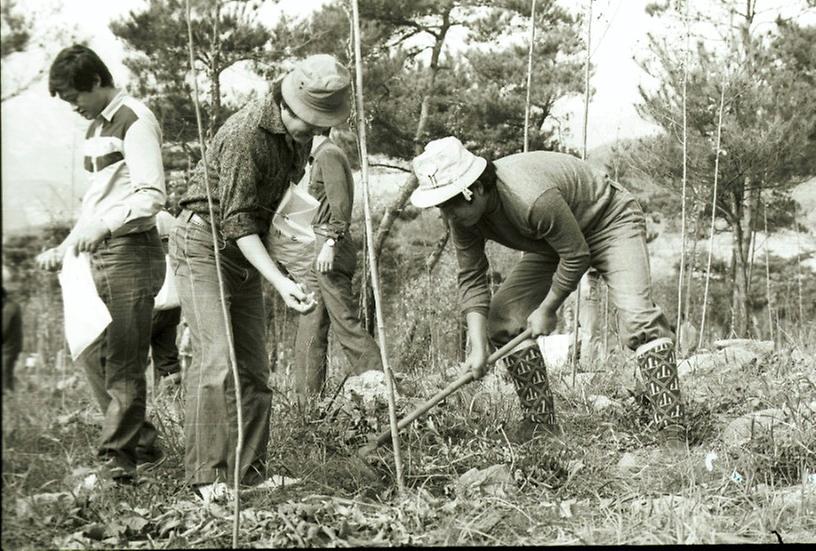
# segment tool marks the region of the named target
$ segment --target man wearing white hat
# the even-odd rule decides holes
[[[617,183],[593,172],[587,163],[564,153],[540,151],[515,154],[490,162],[469,152],[455,136],[431,141],[412,164],[420,185],[410,199],[419,208],[438,206],[449,225],[459,264],[459,286],[472,349],[465,363],[478,378],[484,375],[490,345],[501,346],[529,327],[534,338],[555,330],[557,309],[575,289],[587,268],[594,267],[608,283],[610,299],[619,310],[622,341],[636,353],[642,375],[647,383],[654,423],[672,444],[682,444],[685,432],[674,351],[674,333],[660,308],[653,302],[644,216],[635,198]],[[546,367],[532,340],[524,343],[504,359],[508,370],[515,383],[525,415],[520,432],[527,437],[537,430],[558,431]],[[488,286],[485,243],[488,239],[525,253],[493,297]]]
[[[301,179],[315,134],[345,121],[350,111],[350,74],[331,55],[319,54],[303,59],[281,79],[274,82],[270,92],[233,114],[219,129],[191,177],[189,188],[179,202],[182,208],[176,228],[171,232],[169,248],[182,310],[189,325],[194,355],[183,377],[186,391],[185,437],[186,444],[185,465],[187,480],[205,501],[226,496],[234,474],[237,411],[231,371],[228,333],[222,313],[211,223],[215,226],[221,258],[221,271],[242,392],[244,435],[240,469],[242,484],[255,485],[264,481],[271,407],[271,391],[267,386],[269,372],[262,277],[272,284],[289,307],[304,314],[314,307],[301,287],[283,274],[262,243],[273,215],[288,185]],[[214,211],[213,220],[209,216],[207,181]]]

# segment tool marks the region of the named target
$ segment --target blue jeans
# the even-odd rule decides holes
[[[180,372],[179,350],[176,343],[177,339],[177,328],[181,320],[181,311],[180,307],[163,310],[157,310],[153,312],[152,321],[151,344],[151,352],[154,368],[154,373],[157,377],[163,377]]]
[[[264,480],[272,394],[266,383],[270,372],[265,340],[265,312],[260,273],[245,259],[234,241],[218,240],[228,313],[226,325],[221,304],[214,255],[214,247],[209,227],[202,225],[185,210],[179,216],[179,223],[170,235],[169,248],[183,314],[190,328],[193,356],[189,367],[183,375],[185,388],[185,467],[187,482],[193,485],[222,481],[233,484],[237,434],[237,411],[234,393],[234,380],[230,368],[227,330],[233,337],[242,396],[244,443],[241,452],[241,483],[251,484]]]
[[[101,244],[91,258],[92,271],[99,296],[109,309],[112,321],[99,338],[86,349],[76,362],[85,368],[91,388],[104,415],[104,422],[98,450],[100,456],[113,457],[119,466],[129,471],[135,469],[138,457],[153,451],[157,430],[145,419],[146,399],[146,373],[154,298],[164,281],[165,267],[164,255],[158,233],[155,228],[145,232],[109,238]]]
[[[641,345],[661,337],[667,337],[674,340],[674,333],[661,309],[653,301],[645,221],[641,208],[628,192],[620,191],[617,199],[626,203],[626,209],[605,227],[587,239],[591,256],[590,264],[607,283],[609,290],[609,300],[618,310],[621,341],[633,350]],[[559,261],[557,254],[548,255],[539,253],[525,252],[492,299],[489,312],[488,329],[493,345],[501,346],[523,331],[529,314],[541,304],[548,292]]]
[[[333,269],[325,274],[314,269],[314,262],[326,239],[320,235],[315,242],[315,255],[310,269],[299,283],[304,284],[308,292],[314,292],[317,303],[315,309],[299,318],[296,340],[295,371],[295,389],[300,395],[317,394],[322,392],[326,380],[327,364],[328,332],[330,325],[335,336],[343,348],[351,367],[349,374],[356,375],[369,370],[382,370],[380,350],[376,342],[360,323],[352,290],[352,280],[356,265],[356,247],[349,233],[337,242]]]

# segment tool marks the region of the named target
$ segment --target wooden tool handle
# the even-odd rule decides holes
[[[463,386],[474,380],[472,373],[469,372],[464,374],[435,395],[419,406],[399,421],[397,425],[398,432],[424,414],[442,400]],[[491,365],[508,353],[520,343],[530,338],[532,332],[528,329],[523,332],[506,344],[491,354],[486,361],[486,365]],[[377,448],[389,439],[391,433],[390,428],[378,436],[376,443]]]

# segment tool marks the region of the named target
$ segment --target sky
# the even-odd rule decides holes
[[[86,184],[82,169],[81,144],[87,121],[72,112],[68,104],[48,95],[46,78],[41,78],[22,94],[2,103],[2,207],[3,231],[48,222],[50,217],[70,216],[77,208]],[[656,131],[656,127],[640,118],[635,111],[639,84],[650,85],[648,77],[638,66],[633,57],[645,54],[647,31],[667,31],[656,28],[660,21],[649,18],[644,9],[649,0],[593,0],[591,61],[595,68],[590,83],[594,91],[590,104],[587,143],[589,149],[623,138],[637,137]],[[125,53],[123,47],[108,29],[109,22],[145,4],[145,0],[71,0],[63,3],[59,0],[25,0],[25,4],[34,14],[42,36],[53,37],[53,43],[69,43],[69,39],[54,33],[55,13],[59,13],[59,25],[74,28],[78,36],[87,37],[91,48],[98,52],[109,67],[117,84],[127,84],[129,74],[121,61]],[[582,144],[583,98],[577,97],[556,105],[555,114],[561,122],[562,142],[577,148]],[[46,54],[18,54],[5,62],[3,88],[13,83],[8,76],[25,81],[50,64]],[[278,3],[266,2],[262,8],[262,21],[271,25],[284,13],[296,17],[306,15],[321,5],[326,0],[282,0]],[[264,82],[249,80],[238,74],[225,74],[225,87],[264,87]],[[574,9],[586,2],[565,2]]]

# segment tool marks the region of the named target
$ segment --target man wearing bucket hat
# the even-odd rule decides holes
[[[617,183],[594,173],[587,163],[564,153],[540,151],[515,154],[490,162],[469,152],[456,137],[448,137],[430,142],[412,164],[420,185],[410,199],[419,208],[438,206],[449,225],[459,264],[458,281],[472,349],[465,363],[477,378],[484,375],[489,343],[500,347],[529,327],[534,338],[555,330],[557,309],[576,288],[584,272],[593,266],[609,285],[609,297],[620,313],[621,338],[635,352],[642,375],[646,381],[655,425],[672,445],[682,445],[685,433],[673,341],[675,335],[661,309],[653,302],[643,212],[634,197]],[[513,379],[525,414],[519,435],[528,437],[537,430],[557,431],[553,399],[543,361],[532,340],[517,347],[504,361]],[[524,253],[515,267],[491,299],[486,274],[489,263],[484,251],[488,239]]]
[[[233,481],[236,411],[227,337],[220,301],[210,224],[216,229],[230,323],[242,388],[244,436],[240,470],[242,484],[255,485],[265,480],[265,463],[269,432],[271,390],[266,386],[269,373],[261,277],[270,282],[290,307],[303,314],[314,306],[300,287],[282,273],[262,243],[274,212],[290,182],[297,182],[303,175],[313,136],[324,129],[344,122],[349,114],[350,74],[330,55],[320,54],[305,58],[274,84],[270,93],[250,103],[228,118],[213,138],[191,178],[189,188],[179,203],[182,209],[168,245],[182,308],[190,329],[195,355],[184,377],[186,396],[185,437],[186,444],[185,467],[187,480],[204,500],[222,498]],[[210,221],[205,181],[206,169],[215,216]]]

